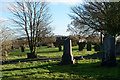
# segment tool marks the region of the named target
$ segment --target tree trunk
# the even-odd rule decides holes
[[[37,55],[35,51],[37,49],[33,49],[33,45],[31,46],[30,44],[30,53],[27,53],[27,57],[28,59],[33,58],[37,58]]]
[[[33,58],[37,58],[37,56],[34,52],[32,53],[27,53],[27,58],[29,59]]]

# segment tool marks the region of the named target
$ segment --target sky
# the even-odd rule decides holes
[[[65,31],[67,30],[67,26],[71,21],[70,17],[67,15],[70,14],[71,9],[69,9],[77,4],[82,2],[82,0],[48,0],[49,4],[50,5],[48,5],[50,9],[50,13],[52,14],[52,19],[53,23],[52,21],[51,26],[53,29],[53,33],[56,35],[63,35],[67,36],[71,34],[70,33]],[[9,7],[9,3],[14,2],[14,0],[10,0],[6,1],[4,0],[0,0],[0,19],[7,21],[9,21],[9,19],[11,16],[11,15],[7,8]],[[32,1],[34,0],[30,0]]]
[[[54,4],[56,5],[52,4],[54,5],[50,4],[51,11],[53,16],[52,15],[53,23],[51,24],[55,30],[54,31],[56,35],[69,35],[69,32],[66,32],[67,28],[67,26],[71,21],[70,17],[68,15],[70,12],[70,8],[71,6],[70,5],[59,3],[61,4]]]
[[[53,33],[56,35],[63,35],[67,36],[71,34],[70,33],[65,31],[67,31],[67,25],[71,23],[71,18],[67,15],[71,13],[71,9],[70,8],[76,5],[84,3],[82,2],[86,0],[46,0],[48,2],[49,2],[50,12],[52,15],[52,19],[53,23],[52,21],[51,26],[53,29]],[[9,3],[17,1],[23,1],[21,0],[0,0],[0,19],[7,21],[10,19],[7,19],[11,17],[10,13],[7,8],[9,7]],[[29,0],[32,1],[42,1],[40,0]],[[120,1],[120,0],[110,0],[113,1]],[[88,1],[93,1],[91,0],[87,0]],[[92,0],[94,1],[96,0]]]

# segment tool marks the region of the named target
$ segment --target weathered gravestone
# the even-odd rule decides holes
[[[84,47],[84,43],[82,42],[78,42],[79,50],[80,51],[82,51]]]
[[[13,44],[11,47],[12,51],[14,48]]]
[[[116,44],[116,53],[119,54],[120,52],[120,44]]]
[[[87,42],[87,51],[91,51],[91,42]]]
[[[73,58],[72,51],[72,47],[71,40],[67,39],[64,41],[64,47],[62,59],[61,64],[74,64],[75,62],[75,60]]]
[[[21,52],[24,52],[24,46],[21,46]]]
[[[95,51],[100,51],[100,45],[97,44],[96,43],[94,47]]]
[[[62,49],[61,45],[57,46],[59,47],[59,51],[63,50]]]
[[[83,42],[83,47],[85,47],[86,43],[87,42]]]
[[[107,37],[104,37],[103,42],[103,51],[104,49],[103,53],[103,57],[101,65],[104,66],[116,66],[116,62],[115,49],[115,38],[109,35],[105,36]]]

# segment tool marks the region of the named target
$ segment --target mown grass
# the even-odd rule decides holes
[[[63,45],[62,47],[62,51],[59,51],[59,49],[54,47],[50,48],[47,48],[47,46],[42,46],[44,47],[37,48],[37,54],[38,56],[42,56],[46,58],[58,58],[62,57],[63,53]],[[30,52],[28,47],[27,49],[26,47],[25,52],[21,52],[21,50],[19,49],[11,51],[7,57],[3,57],[3,59],[2,57],[3,61],[10,60],[22,59],[26,59],[27,57],[27,53],[29,53]],[[84,51],[78,51],[78,46],[73,46],[72,49],[73,51],[72,52],[74,56],[82,56],[90,54],[90,55],[94,53],[98,53],[96,52],[95,52],[93,48],[94,47],[92,44],[92,51],[88,51],[87,52],[86,47],[82,50]]]
[[[84,59],[82,60],[77,60],[78,64],[68,65],[59,65],[60,61],[56,61],[42,62],[32,62],[12,64],[4,65],[2,66],[2,70],[3,80],[9,80],[14,78],[15,79],[24,80],[28,79],[26,80],[31,80],[48,79],[67,79],[71,80],[72,79],[89,80],[119,80],[120,78],[120,72],[119,74],[120,70],[120,64],[117,65],[119,66],[113,67],[101,67],[100,64],[100,60],[98,59]]]
[[[50,60],[46,62],[35,61],[33,62],[22,62],[14,64],[8,64],[2,65],[2,80],[31,80],[48,79],[46,80],[53,79],[59,79],[76,80],[74,79],[81,80],[120,80],[120,66],[119,61],[120,63],[120,58],[117,58],[118,64],[116,67],[104,67],[100,66],[101,60],[99,59],[84,59],[84,58],[80,60],[76,60],[77,64],[69,65],[59,65],[60,61],[54,61]],[[45,46],[44,46],[39,49],[40,48],[37,48],[37,52],[39,56],[45,56],[45,58],[55,58],[62,57],[63,51],[61,51],[59,52],[58,48],[48,48]],[[8,55],[7,60],[20,60],[25,59],[27,58],[26,53],[30,51],[29,50],[28,48],[24,50],[26,51],[22,53],[18,48],[18,50],[14,50]],[[76,46],[75,46],[71,49],[73,49],[73,55],[76,56],[81,56],[96,53],[93,48],[92,51],[88,51],[85,49],[82,51],[78,51],[78,47]],[[93,45],[92,47],[94,47]]]

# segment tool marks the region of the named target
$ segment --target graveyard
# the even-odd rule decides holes
[[[73,46],[72,49],[72,53],[75,59],[76,63],[74,64],[62,65],[60,64],[63,53],[63,45],[62,47],[62,51],[59,51],[59,48],[54,47],[48,48],[47,46],[43,46],[39,48],[37,48],[38,58],[32,59],[27,59],[27,57],[26,53],[30,51],[29,50],[27,47],[25,50],[25,52],[21,52],[21,50],[20,49],[14,50],[7,56],[9,57],[3,57],[2,74],[3,78],[1,79],[5,80],[9,80],[16,79],[20,80],[22,79],[27,80],[31,80],[48,79],[67,79],[71,80],[75,79],[86,80],[117,80],[120,78],[119,74],[120,76],[119,70],[120,72],[120,66],[119,61],[120,63],[120,58],[118,55],[116,58],[118,65],[114,67],[107,67],[101,66],[101,58],[94,58],[90,57],[88,58],[84,56],[90,55],[93,55],[98,53],[100,51],[95,51],[94,49],[94,45],[92,45],[91,50],[92,51],[87,51],[87,47],[86,45],[82,51],[79,51],[78,46]],[[78,59],[79,56],[83,56],[85,57],[84,58],[82,57]]]
[[[6,1],[2,0],[0,3],[0,10],[2,10],[0,14],[0,71],[1,71],[0,75],[0,79],[5,80],[120,80],[120,1],[117,2],[109,0],[102,1],[96,0],[95,1],[91,0],[79,0],[81,1],[73,0],[72,1],[68,0],[63,1],[57,0],[55,2],[51,0],[27,0],[11,1],[13,0]]]

